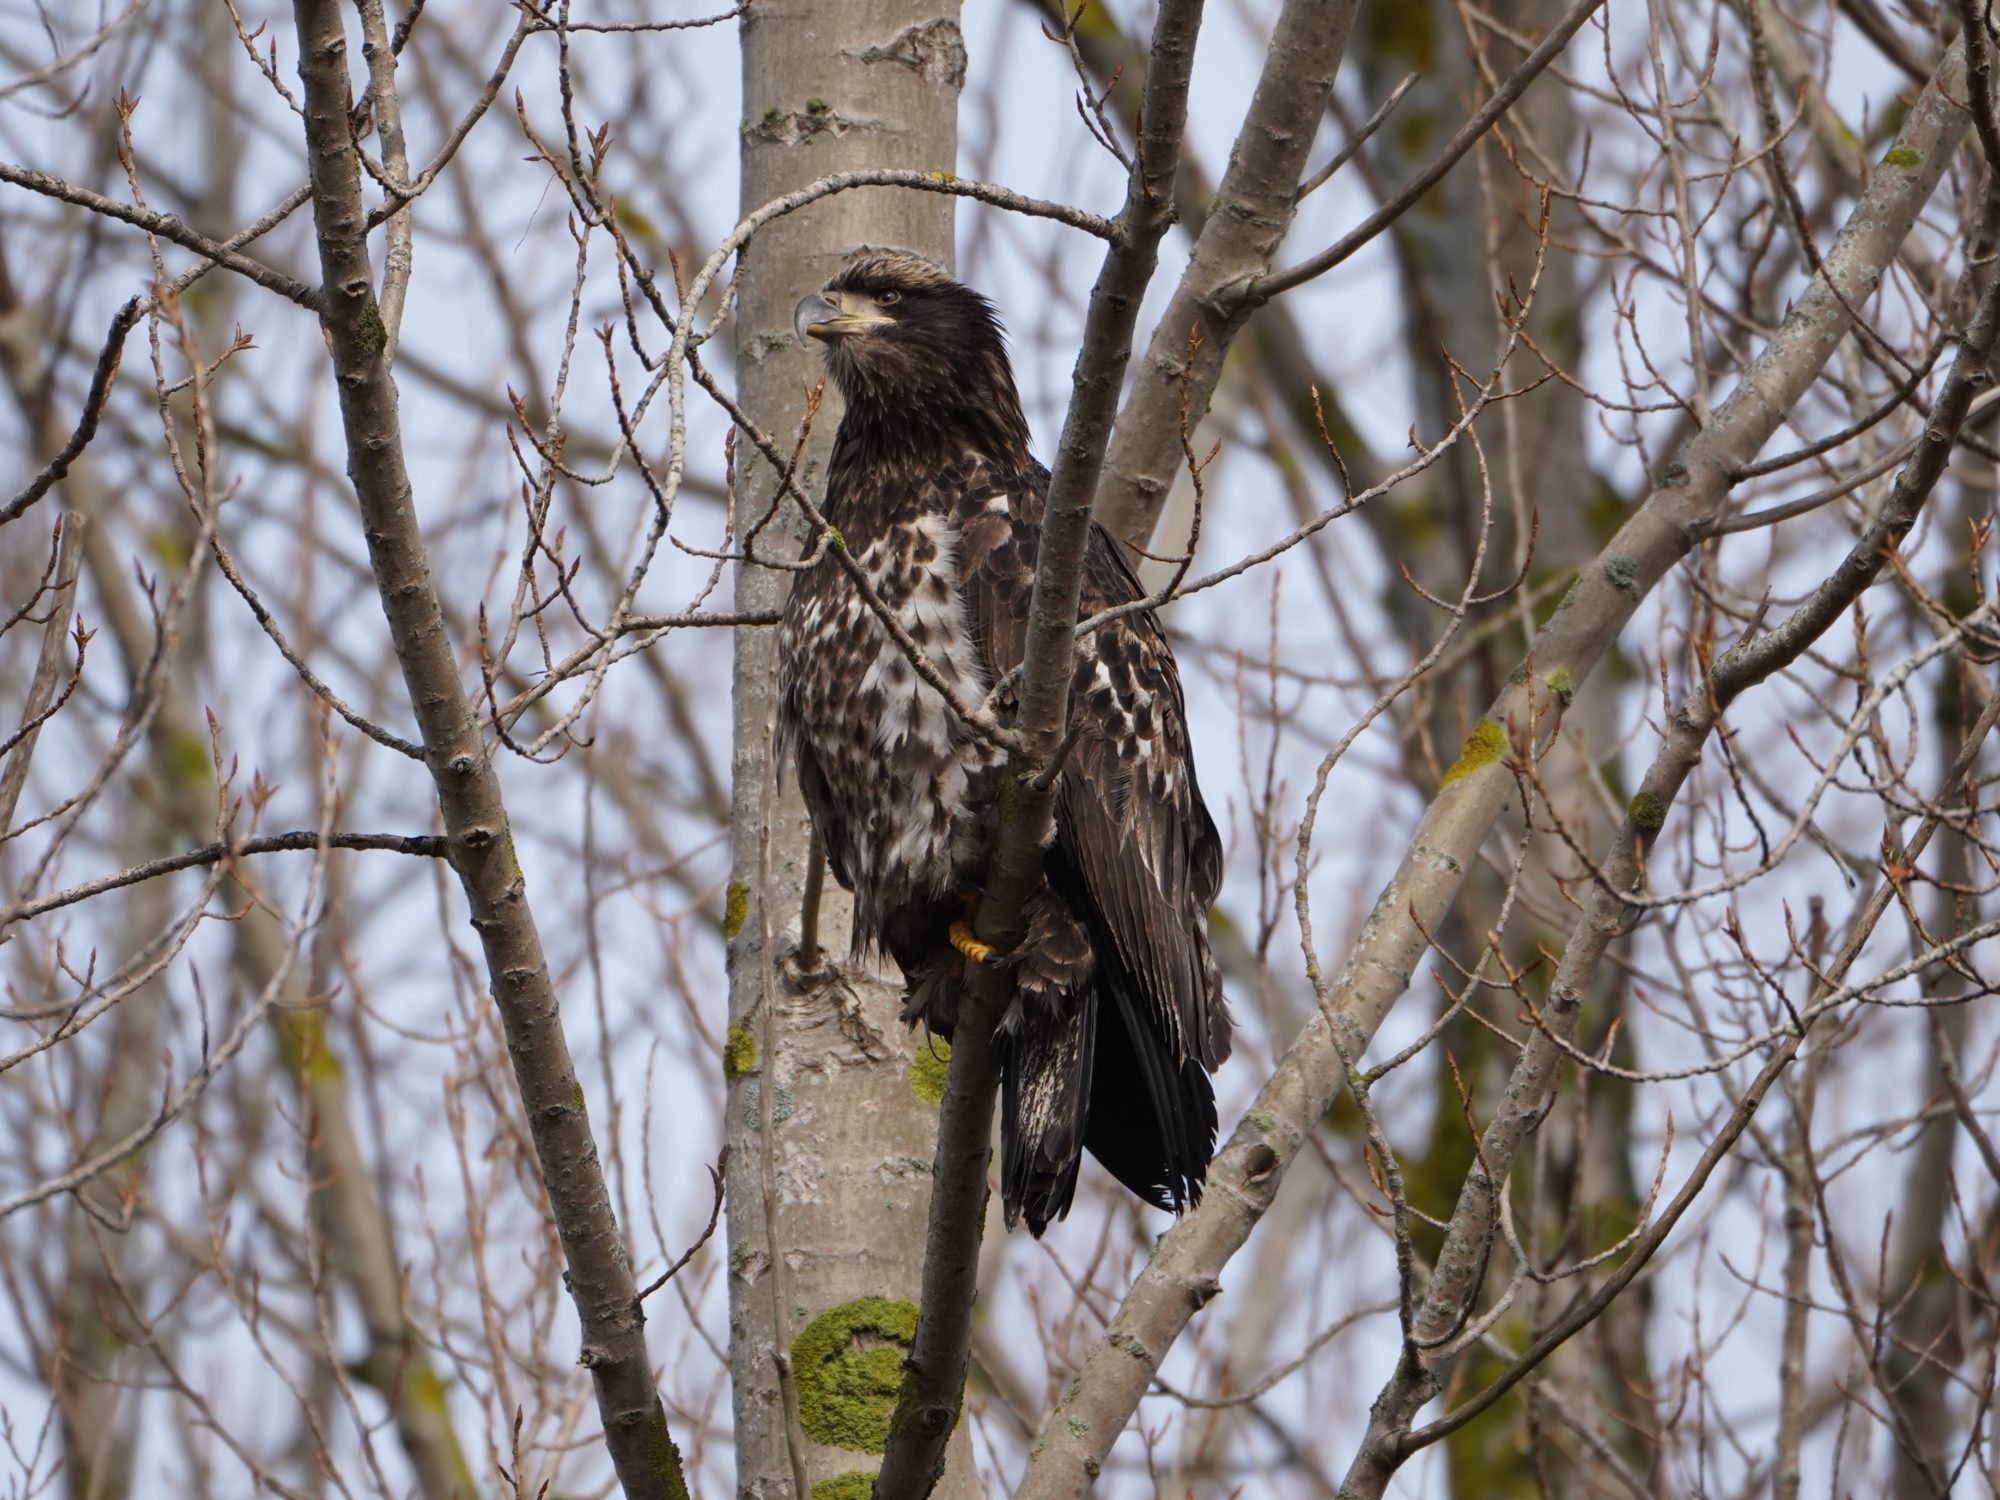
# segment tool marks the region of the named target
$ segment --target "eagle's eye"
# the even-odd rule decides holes
[[[899,302],[903,296],[899,290],[889,289],[880,293],[876,299],[879,306],[888,306]]]

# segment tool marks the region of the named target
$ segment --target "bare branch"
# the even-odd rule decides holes
[[[1662,483],[1582,574],[1534,647],[1522,682],[1505,690],[1483,718],[1463,763],[1435,797],[1336,978],[1326,979],[1315,955],[1307,955],[1319,1005],[1213,1164],[1204,1201],[1170,1229],[1068,1388],[1018,1492],[1019,1500],[1079,1496],[1143,1394],[1152,1372],[1270,1203],[1286,1167],[1346,1080],[1342,1056],[1358,1058],[1409,980],[1513,788],[1500,760],[1512,733],[1538,745],[1551,730],[1550,691],[1535,680],[1562,671],[1579,687],[1643,597],[1691,545],[1690,529],[1717,513],[1728,492],[1730,473],[1762,447],[1849,330],[1847,308],[1874,287],[1942,176],[1964,130],[1961,50],[1953,49],[1906,119],[1891,159],[1877,174],[1826,257],[1828,277],[1815,277],[1713,420],[1670,465]]]
[[[1220,185],[1168,307],[1156,325],[1112,437],[1097,498],[1097,516],[1114,537],[1145,547],[1181,463],[1175,415],[1186,403],[1198,419],[1206,411],[1230,348],[1250,316],[1251,307],[1238,293],[1269,269],[1297,213],[1300,178],[1315,135],[1298,123],[1322,117],[1344,55],[1358,7],[1357,0],[1286,0],[1277,17],[1270,47]],[[1190,346],[1191,329],[1200,329],[1200,346]]]
[[[138,297],[130,299],[113,319],[96,364],[82,412],[70,439],[21,492],[0,508],[0,526],[17,519],[64,477],[95,435],[122,357],[124,340],[146,311],[146,304]]]
[[[443,622],[406,470],[385,328],[371,281],[364,210],[347,127],[347,43],[337,0],[295,0],[326,323],[339,389],[349,466],[379,591],[423,739],[453,865],[470,906],[565,1259],[608,1448],[628,1498],[666,1500],[685,1491],[680,1460],[654,1387],[634,1280],[617,1227],[561,1023],[555,991],[512,843],[497,775],[487,757]]]
[[[1661,831],[1671,806],[1729,705],[1746,691],[1795,661],[1841,618],[1882,569],[1940,481],[1975,389],[1983,384],[2000,326],[2000,279],[1994,279],[1981,301],[1935,406],[1926,439],[1875,520],[1813,597],[1776,630],[1728,650],[1681,705],[1604,862],[1604,869],[1569,936],[1535,1032],[1523,1049],[1458,1198],[1431,1283],[1395,1371],[1370,1410],[1369,1428],[1343,1488],[1358,1497],[1380,1496],[1397,1467],[1415,1450],[1408,1439],[1416,1414],[1441,1391],[1448,1351],[1440,1347],[1472,1311],[1515,1154],[1543,1117],[1593,977],[1613,941],[1627,931],[1626,898],[1641,882],[1641,850]]]
[[[195,232],[176,216],[147,211],[74,185],[52,175],[0,162],[0,182],[32,191],[135,226],[193,252],[308,310],[318,311],[317,293],[281,272]]]
[[[1444,146],[1436,159],[1359,226],[1328,249],[1289,269],[1258,277],[1241,294],[1252,306],[1266,302],[1342,263],[1394,223],[1474,147],[1567,46],[1572,38],[1604,0],[1575,0],[1571,7],[1508,79]]]
[[[276,852],[317,850],[321,845],[320,835],[309,830],[272,835],[263,835],[231,843],[219,841],[169,855],[0,910],[0,929],[114,890],[188,869],[235,859],[240,856]],[[391,852],[426,858],[445,858],[448,854],[447,841],[438,836],[347,833],[329,833],[323,841],[328,848]]]

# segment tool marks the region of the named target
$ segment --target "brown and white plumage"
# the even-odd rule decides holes
[[[1217,1131],[1210,1073],[1229,1052],[1230,1024],[1205,926],[1222,874],[1219,842],[1195,780],[1181,689],[1169,644],[1152,613],[1137,611],[1080,637],[1070,705],[1073,740],[1056,786],[1054,834],[1014,964],[1018,996],[1004,1024],[1002,1189],[1009,1224],[1024,1215],[1035,1234],[1068,1210],[1083,1148],[1145,1200],[1177,1211],[1198,1197]],[[874,587],[961,702],[975,705],[1021,659],[1049,475],[1034,459],[992,306],[919,256],[885,250],[854,255],[823,291],[799,304],[798,331],[826,342],[828,369],[847,402],[827,474],[825,512]],[[780,624],[780,735],[837,880],[855,895],[855,943],[895,957],[910,986],[908,1018],[950,1035],[965,961],[947,934],[984,873],[1004,761],[914,669],[832,557],[799,575]],[[1092,531],[1080,605],[1085,616],[1141,596],[1111,538]]]

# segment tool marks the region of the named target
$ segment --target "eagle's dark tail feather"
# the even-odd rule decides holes
[[[1101,1164],[1126,1187],[1152,1205],[1176,1212],[1197,1202],[1213,1152],[1218,1123],[1211,1079],[1194,1057],[1177,1063],[1152,1018],[1152,1006],[1113,955],[1108,940],[1100,951],[1098,976],[1105,1000],[1100,1009],[1091,1109],[1084,1143]]]

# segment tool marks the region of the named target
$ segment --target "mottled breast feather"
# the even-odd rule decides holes
[[[800,577],[780,624],[780,754],[799,761],[802,788],[838,880],[856,895],[854,935],[858,948],[880,945],[890,917],[901,908],[946,899],[981,862],[980,813],[991,803],[1004,756],[970,731],[942,695],[925,682],[830,554]],[[844,504],[843,540],[879,597],[961,702],[979,703],[992,685],[964,606],[954,494],[964,491],[963,477],[948,472],[927,486],[895,478],[872,492],[868,508]]]

